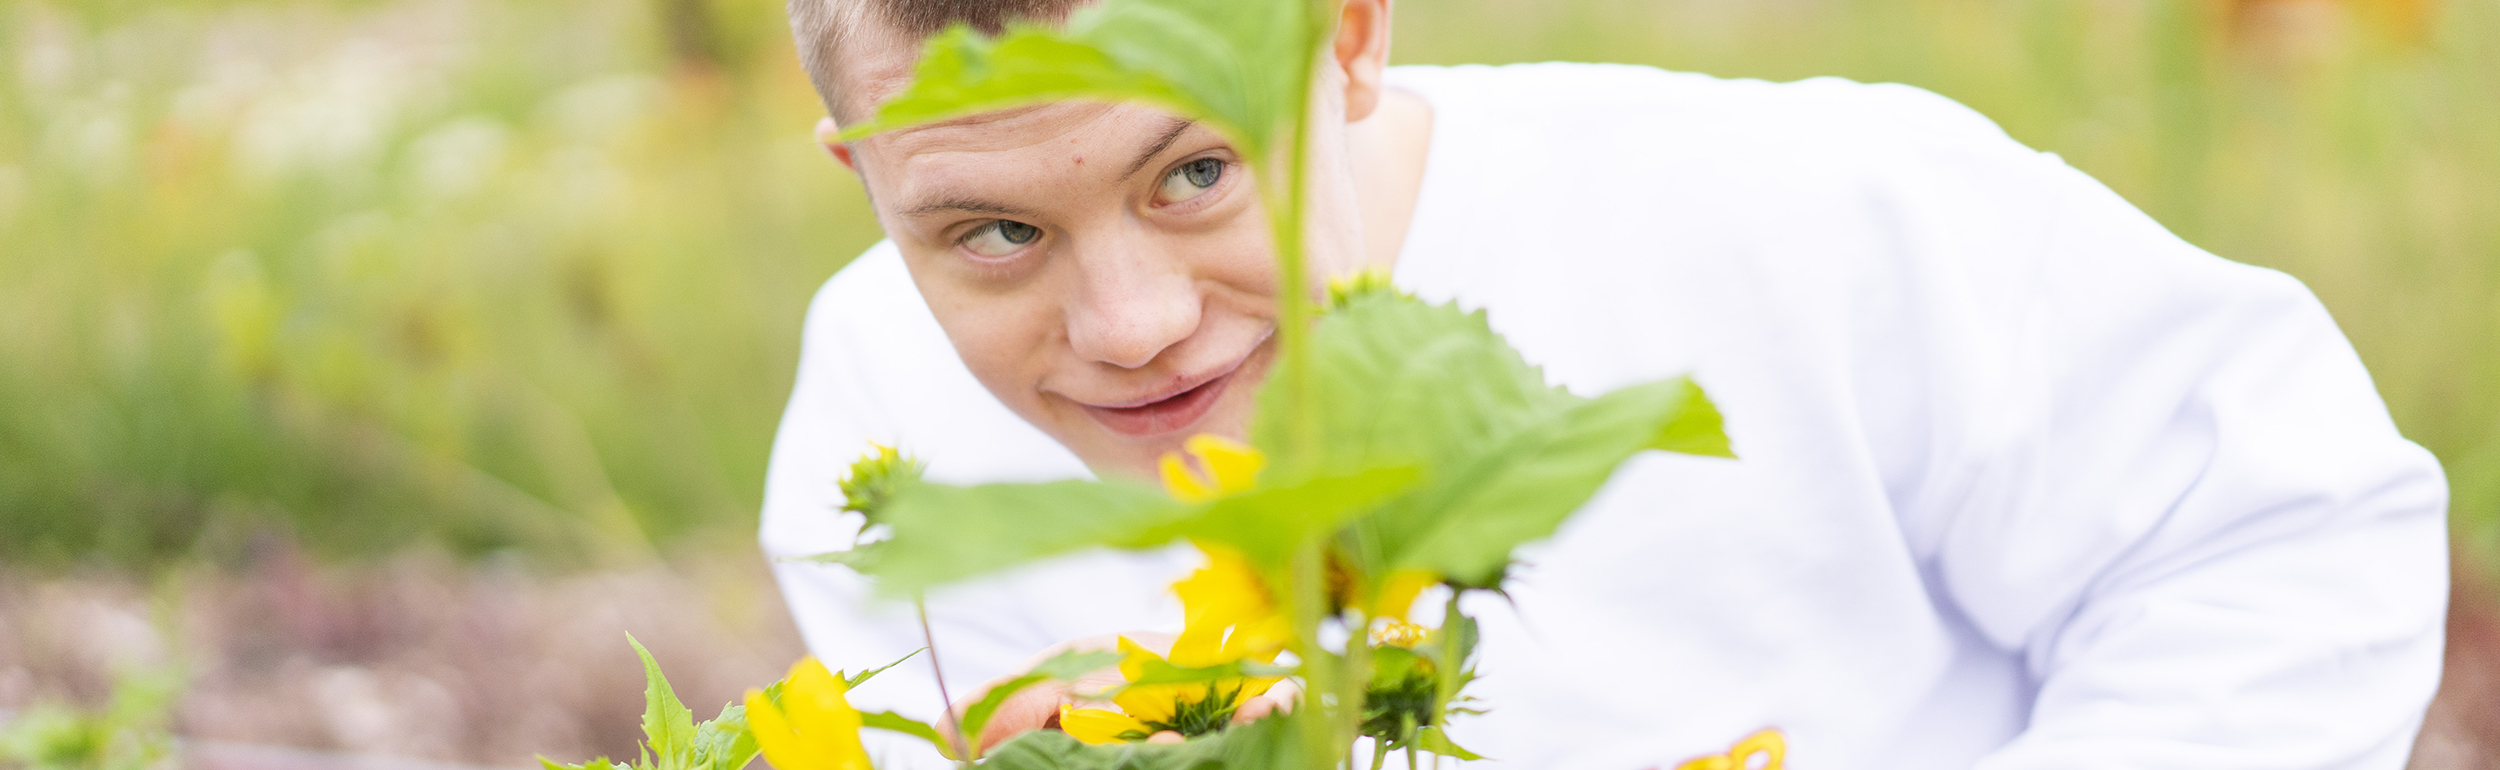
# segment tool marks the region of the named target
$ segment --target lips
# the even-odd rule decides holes
[[[1192,426],[1211,409],[1234,377],[1237,367],[1201,383],[1160,399],[1136,405],[1117,407],[1087,404],[1083,407],[1095,420],[1115,432],[1131,436],[1150,436],[1178,432]]]

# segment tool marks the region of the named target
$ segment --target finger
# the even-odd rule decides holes
[[[1043,728],[1060,714],[1060,706],[1066,699],[1066,685],[1057,683],[1040,683],[1027,688],[1006,699],[992,715],[981,731],[981,748],[985,753],[991,747],[1029,731]]]
[[[1058,705],[1066,698],[1067,684],[1057,682],[1042,682],[1032,685],[1003,700],[984,725],[979,736],[979,747],[983,750],[1023,732],[1038,728],[1057,715]],[[990,691],[1012,679],[1003,677],[987,683],[953,705],[951,718],[942,718],[935,726],[948,746],[959,745],[957,727],[972,707],[985,699]]]
[[[1179,744],[1185,742],[1185,737],[1175,731],[1159,731],[1150,736],[1145,742],[1152,744]]]
[[[1251,722],[1277,713],[1291,713],[1300,696],[1300,685],[1292,679],[1276,683],[1265,693],[1246,700],[1236,710],[1232,720],[1235,724]]]

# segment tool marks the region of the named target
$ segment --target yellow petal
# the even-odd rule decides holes
[[[1264,694],[1275,684],[1280,681],[1281,677],[1256,677],[1242,680],[1238,701],[1244,701]]]
[[[1202,481],[1188,468],[1186,460],[1178,453],[1166,453],[1160,459],[1159,468],[1161,477],[1168,494],[1181,502],[1195,504],[1211,501],[1217,496],[1215,491]]]
[[[1254,488],[1257,474],[1264,464],[1264,455],[1255,447],[1211,434],[1198,434],[1185,441],[1186,458],[1182,453],[1167,453],[1159,460],[1159,471],[1167,492],[1180,501],[1192,504],[1210,502],[1221,497],[1242,493]],[[1192,458],[1203,473],[1190,467]]]
[[[1753,767],[1749,763],[1756,754],[1765,755],[1766,761],[1757,770],[1782,770],[1784,763],[1785,746],[1783,734],[1775,728],[1762,730],[1742,740],[1731,749],[1729,756],[1740,767]]]
[[[767,760],[780,770],[871,770],[860,736],[861,716],[846,702],[846,685],[811,656],[795,663],[782,688],[778,708],[758,690],[748,694],[749,721]]]
[[[1415,599],[1423,590],[1439,582],[1439,576],[1429,571],[1412,569],[1397,570],[1390,574],[1376,593],[1373,605],[1364,609],[1371,617],[1389,617],[1401,622],[1406,620]]]
[[[1276,656],[1294,639],[1289,619],[1280,613],[1262,619],[1243,623],[1235,627],[1226,641],[1225,647],[1220,657],[1225,660],[1256,660],[1260,662],[1273,662]]]
[[[747,713],[750,729],[769,764],[778,770],[827,770],[837,763],[824,749],[805,740],[792,729],[784,716],[760,690],[750,689],[746,696]]]
[[[1126,681],[1135,681],[1143,677],[1146,661],[1161,661],[1165,659],[1126,637],[1120,637],[1117,642],[1118,651],[1124,656],[1118,667]]]
[[[1257,570],[1237,551],[1218,545],[1201,545],[1208,564],[1172,586],[1184,604],[1185,626],[1171,653],[1174,664],[1201,668],[1255,656],[1269,660],[1291,637],[1291,629]]]
[[[1152,731],[1143,722],[1129,715],[1104,709],[1080,708],[1064,704],[1061,708],[1060,727],[1066,734],[1085,743],[1099,745],[1124,742],[1122,735],[1130,732],[1147,733]]]
[[[1135,685],[1124,688],[1113,697],[1113,702],[1129,715],[1143,722],[1159,722],[1168,724],[1175,718],[1180,702],[1193,702],[1204,698],[1205,687],[1203,683],[1192,682],[1184,684]]]
[[[1222,495],[1239,494],[1254,489],[1257,473],[1264,467],[1264,454],[1250,445],[1212,434],[1197,434],[1186,441],[1185,446],[1206,468],[1217,491]]]

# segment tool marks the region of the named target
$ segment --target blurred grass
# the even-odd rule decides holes
[[[878,235],[855,183],[809,143],[817,106],[796,68],[773,0],[274,0],[24,1],[0,9],[0,558],[28,564],[144,563],[200,549],[224,553],[259,530],[282,529],[338,557],[371,554],[426,540],[471,553],[516,550],[560,562],[749,537],[806,299],[821,280]],[[1605,60],[1782,80],[1821,75],[1913,83],[1971,104],[2032,146],[2061,153],[2202,247],[2301,276],[2326,300],[2371,366],[2401,426],[2449,464],[2462,549],[2487,566],[2500,554],[2500,0],[2231,0],[1410,0],[1400,4],[1399,59],[1416,63]]]

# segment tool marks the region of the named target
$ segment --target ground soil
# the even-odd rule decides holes
[[[706,717],[749,687],[776,678],[802,650],[763,565],[750,554],[680,560],[712,567],[699,575],[656,564],[551,576],[515,566],[408,555],[378,566],[322,567],[282,548],[244,567],[185,569],[149,583],[118,573],[35,577],[0,574],[0,717],[40,698],[101,703],[116,667],[182,665],[191,685],[172,716],[189,766],[198,770],[449,770],[532,767],[539,755],[575,762],[597,755],[632,756],[644,682],[624,635],[630,631],[654,651],[685,701]],[[2413,770],[2500,768],[2500,602],[2480,585],[2461,580],[2450,622],[2447,673],[2412,762]]]

